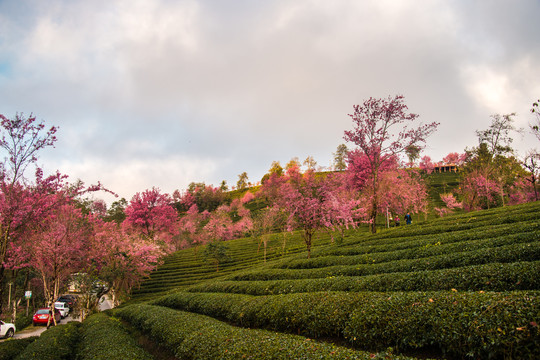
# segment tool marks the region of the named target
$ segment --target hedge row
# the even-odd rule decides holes
[[[123,360],[127,359],[134,360],[151,360],[152,356],[139,346],[134,338],[128,333],[123,325],[117,319],[109,317],[103,313],[98,313],[85,320],[82,325],[82,333],[81,340],[78,347],[78,360]]]
[[[532,243],[507,245],[495,248],[483,248],[472,251],[447,253],[440,255],[416,259],[403,259],[380,263],[374,263],[323,267],[312,269],[261,269],[236,274],[225,278],[226,280],[241,281],[248,281],[292,279],[323,278],[333,276],[359,276],[389,273],[406,272],[422,270],[434,270],[492,263],[507,263],[519,261],[531,261],[540,259],[540,241]]]
[[[431,241],[424,241],[415,247],[411,248],[380,252],[376,252],[369,248],[364,249],[364,253],[344,256],[332,255],[312,257],[311,259],[294,259],[287,262],[284,261],[269,267],[271,268],[292,269],[308,269],[319,268],[338,265],[369,264],[393,261],[407,259],[417,259],[460,252],[483,249],[493,248],[513,244],[520,244],[532,242],[537,242],[540,237],[540,221],[538,224],[539,231],[534,231],[483,239],[454,242],[434,239]]]
[[[390,346],[403,350],[437,346],[447,355],[462,357],[470,356],[478,358],[540,358],[540,333],[538,328],[540,312],[540,292],[489,293],[449,292],[381,293],[368,292],[362,293],[309,293],[255,297],[245,295],[176,293],[157,299],[154,304],[216,317],[246,327],[261,327],[277,331],[298,333],[312,337],[342,337],[358,347],[365,349],[383,349]]]
[[[540,221],[521,223],[518,231],[512,226],[497,227],[475,231],[462,231],[431,236],[401,238],[399,242],[384,243],[378,245],[358,244],[353,247],[345,246],[314,252],[311,259],[296,259],[288,262],[284,261],[276,263],[273,267],[294,268],[306,268],[327,266],[329,258],[346,263],[360,261],[365,257],[374,256],[384,259],[393,260],[397,257],[404,258],[422,257],[428,255],[437,255],[437,250],[443,252],[446,248],[461,251],[468,249],[474,246],[493,247],[510,244],[517,242],[526,242],[536,240],[540,237]],[[440,248],[432,248],[437,244]]]
[[[75,359],[76,347],[80,337],[79,329],[80,323],[76,322],[70,322],[70,323],[53,327],[42,333],[40,337],[28,345],[16,358],[18,360],[69,360]]]
[[[429,270],[496,262],[530,261],[540,258],[540,244],[536,240],[540,237],[540,232],[534,231],[515,235],[480,241],[443,245],[435,245],[403,251],[388,252],[345,257],[325,257],[313,259],[312,262],[303,260],[290,261],[292,269],[297,269],[295,264],[303,264],[300,268],[310,268],[306,265],[311,263],[315,264],[314,268],[319,270],[304,271],[296,270],[287,272],[286,270],[275,270],[286,268],[285,266],[279,266],[269,269],[239,273],[229,278],[231,280],[266,280],[273,279],[318,278],[332,276],[356,276],[381,273],[398,272],[416,270]],[[146,281],[144,289],[146,291],[179,284],[188,285],[193,284],[195,279],[185,278],[182,274],[170,272]],[[357,260],[359,265],[347,267],[334,267],[342,263],[350,263]],[[335,266],[330,268],[319,269],[322,264],[330,264]],[[445,256],[427,257],[431,254]],[[464,252],[467,249],[477,249],[474,251]],[[379,264],[386,261],[393,263]]]
[[[356,239],[352,239],[346,243],[350,244],[367,241],[396,240],[401,237],[418,236],[423,236],[441,233],[475,229],[483,227],[489,228],[493,226],[513,224],[540,219],[540,203],[535,203],[494,209],[493,211],[486,210],[448,217],[449,218],[437,219],[420,225],[406,226],[371,235],[367,239],[363,236]]]
[[[27,346],[39,337],[28,337],[30,338],[16,339],[11,339],[7,341],[0,343],[0,360],[12,360],[16,358]]]
[[[254,295],[266,295],[305,292],[324,291],[433,291],[454,289],[476,291],[482,290],[489,291],[540,290],[540,261],[501,264],[495,263],[439,270],[406,272],[351,277],[343,276],[314,279],[252,281],[230,281],[208,282],[187,287],[185,291],[196,292],[221,292],[238,293]]]
[[[369,352],[357,351],[327,343],[316,342],[310,339],[295,335],[284,334],[263,330],[238,328],[206,316],[175,310],[163,307],[140,304],[128,306],[117,310],[113,313],[149,335],[157,342],[168,349],[179,359],[319,359],[369,359],[376,358],[383,359],[392,355],[387,353],[371,354]],[[395,356],[396,359],[405,357]]]
[[[397,238],[387,238],[380,240],[370,241],[366,240],[360,243],[351,244],[350,242],[339,247],[335,248],[328,248],[319,252],[315,251],[312,258],[321,257],[330,255],[341,256],[361,255],[366,253],[389,252],[393,251],[413,249],[438,243],[445,244],[471,241],[509,236],[516,234],[531,232],[540,230],[540,223],[537,219],[519,223],[519,228],[516,228],[516,224],[505,224],[474,229],[446,232],[438,231],[428,235],[416,235],[412,234]]]

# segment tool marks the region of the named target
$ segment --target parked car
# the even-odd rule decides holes
[[[56,301],[57,302],[62,302],[67,303],[69,308],[72,309],[73,309],[77,301],[77,297],[75,295],[67,294],[63,294],[65,295],[61,295]]]
[[[67,303],[63,302],[55,302],[54,304],[55,308],[59,310],[62,318],[66,318],[70,311],[70,309]]]
[[[49,308],[42,308],[37,310],[33,317],[33,325],[40,325],[38,324],[46,325],[48,321],[49,317]],[[62,317],[60,311],[56,308],[54,316],[56,320],[57,323],[59,323]],[[51,318],[51,324],[55,325],[54,324],[54,323]]]
[[[6,323],[2,321],[0,321],[0,338],[8,338],[13,337],[14,334],[16,330],[15,325],[12,323]]]

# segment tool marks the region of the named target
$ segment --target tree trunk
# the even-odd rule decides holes
[[[312,236],[312,232],[309,230],[304,230],[304,239],[307,249],[307,257],[308,259],[311,258],[311,254]]]
[[[374,171],[373,178],[373,192],[372,205],[370,217],[371,222],[370,225],[370,229],[371,233],[376,233],[377,207],[378,209],[378,168]]]
[[[531,177],[531,182],[534,189],[535,197],[535,201],[538,201],[538,193],[536,183],[536,178],[533,172],[533,175]]]

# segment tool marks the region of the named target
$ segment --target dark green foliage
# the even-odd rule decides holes
[[[413,271],[447,269],[451,268],[493,263],[504,263],[513,262],[517,259],[524,261],[532,261],[540,258],[540,241],[531,243],[518,244],[460,252],[447,252],[434,256],[428,256],[417,259],[398,259],[381,262],[376,262],[376,257],[372,257],[372,262],[367,262],[371,257],[365,257],[366,263],[351,265],[339,265],[308,269],[264,269],[242,273],[227,277],[228,280],[238,281],[247,280],[253,281],[262,280],[293,279],[325,278],[333,276],[360,276]],[[540,233],[535,233],[531,235],[538,237]]]
[[[213,242],[208,244],[205,248],[203,252],[204,257],[211,260],[216,266],[216,271],[219,271],[219,264],[229,260],[229,257],[227,253],[228,247],[224,242]]]
[[[387,355],[397,359],[406,359],[402,357],[383,353],[377,355],[319,342],[301,336],[284,334],[264,330],[237,328],[206,316],[156,306],[144,305],[133,305],[114,311],[116,315],[148,334],[157,342],[173,351],[177,359],[317,359],[366,359],[375,358],[384,359]]]
[[[201,263],[202,248],[197,255],[193,249],[176,253],[142,286],[139,294],[155,300],[157,294],[176,287],[180,292],[157,299],[153,304],[213,317],[240,326],[306,336],[315,339],[337,339],[363,350],[377,351],[391,347],[401,352],[433,350],[436,357],[445,354],[451,358],[538,358],[540,299],[540,202],[455,215],[423,223],[367,234],[365,229],[348,232],[342,244],[332,243],[328,234],[321,234],[311,259],[306,259],[299,234],[285,238],[288,252],[283,250],[279,235],[269,242],[268,263],[262,264],[262,251],[257,253],[258,241],[247,238],[228,242],[232,260],[224,264],[219,279],[211,264]],[[226,341],[210,330],[208,340],[196,340],[210,349],[209,342]],[[271,344],[263,346],[271,353],[274,349]],[[185,321],[196,324],[200,318]]]
[[[540,356],[540,348],[535,346],[540,340],[540,334],[536,320],[540,310],[540,291],[497,293],[447,291],[439,292],[378,293],[374,292],[350,293],[339,292],[307,293],[267,296],[253,296],[229,294],[198,294],[182,293],[172,294],[156,300],[154,304],[202,314],[222,319],[246,327],[260,327],[283,332],[297,333],[314,338],[341,337],[358,347],[380,350],[390,346],[403,350],[437,346],[445,353],[460,357],[471,356],[485,358],[532,358]]]
[[[429,271],[421,271],[381,274],[361,276],[344,276],[309,279],[277,280],[259,281],[227,281],[211,282],[193,286],[185,289],[194,292],[225,292],[255,295],[266,295],[320,291],[424,291],[449,290],[453,288],[460,290],[483,291],[540,290],[540,261],[534,262],[520,262],[505,264],[495,263]]]
[[[18,339],[12,339],[0,343],[0,360],[12,360],[16,358],[27,346],[39,337],[28,337],[30,338]]]
[[[97,360],[101,359],[106,360],[122,360],[126,359],[135,360],[149,360],[153,358],[143,349],[137,344],[135,339],[131,337],[122,324],[116,319],[101,313],[92,316],[85,320],[81,329],[82,333],[81,340],[78,347],[78,360]]]
[[[23,329],[32,324],[33,315],[31,314],[27,315],[29,316],[24,315],[21,313],[22,314],[18,314],[15,322],[15,326],[18,331]]]
[[[51,328],[42,333],[38,339],[27,346],[19,355],[16,359],[19,360],[71,360],[75,358],[75,350],[80,337],[79,328],[81,324],[77,322],[71,322],[66,325],[59,325]]]

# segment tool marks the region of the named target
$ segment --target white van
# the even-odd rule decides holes
[[[59,310],[62,317],[63,318],[64,318],[68,315],[70,310],[67,304],[68,303],[60,302],[55,302],[54,305],[55,308]]]

